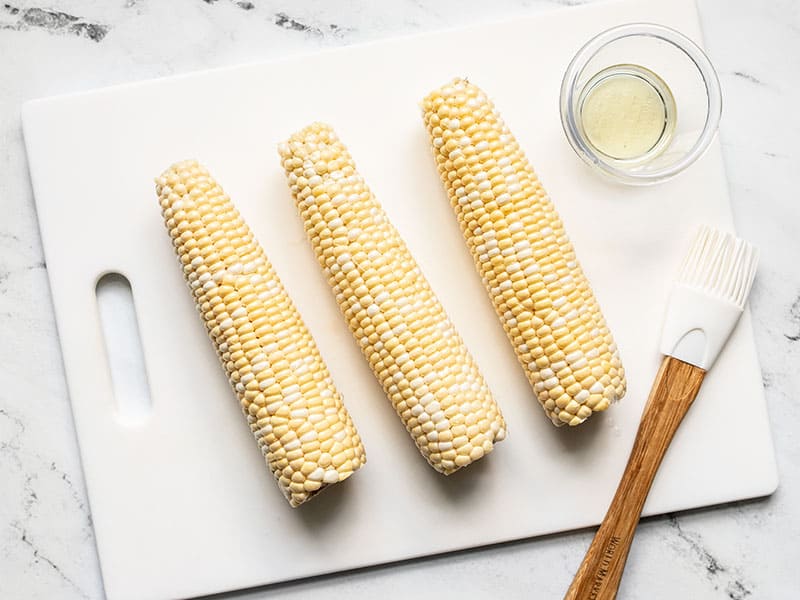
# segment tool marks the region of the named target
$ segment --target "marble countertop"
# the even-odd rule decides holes
[[[502,0],[491,3],[455,0],[399,0],[391,4],[353,0],[292,2],[288,0],[180,0],[172,3],[153,0],[51,0],[46,5],[30,0],[0,2],[0,340],[0,598],[102,599],[103,592],[59,349],[22,138],[19,109],[24,100],[118,83],[505,17],[584,2],[580,0]],[[762,248],[762,266],[750,301],[781,476],[780,489],[769,498],[647,519],[639,526],[619,598],[647,600],[682,598],[795,599],[800,588],[800,478],[796,466],[800,458],[796,429],[800,414],[795,396],[800,388],[800,205],[790,173],[800,167],[800,156],[792,142],[800,137],[800,82],[800,4],[792,0],[698,0],[707,50],[718,69],[727,102],[721,136],[737,227],[742,235]],[[342,598],[404,597],[413,595],[423,581],[431,597],[560,598],[591,539],[591,530],[553,536],[250,591],[240,597],[306,598],[313,593]]]

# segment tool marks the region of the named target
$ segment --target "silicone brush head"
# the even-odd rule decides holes
[[[754,279],[758,260],[758,249],[733,235],[704,226],[698,233],[684,261],[669,301],[661,342],[661,352],[707,370],[712,366],[742,313]]]
[[[755,276],[758,259],[758,251],[755,247],[743,240],[732,235],[704,226],[700,230],[682,266],[677,283],[682,284],[727,301],[743,309]]]

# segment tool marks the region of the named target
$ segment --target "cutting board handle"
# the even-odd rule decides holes
[[[139,319],[131,282],[127,276],[115,271],[107,271],[96,279],[95,291],[99,321],[99,335],[101,335],[114,398],[116,420],[126,426],[141,426],[152,414],[152,402],[139,323]]]

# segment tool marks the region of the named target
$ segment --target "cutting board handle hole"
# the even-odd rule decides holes
[[[132,290],[129,280],[121,274],[112,272],[99,277],[96,287],[96,297],[116,405],[118,419],[123,425],[134,426],[143,424],[152,412],[152,404],[142,346]]]

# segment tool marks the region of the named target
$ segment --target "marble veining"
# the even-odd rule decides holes
[[[765,85],[762,81],[750,74],[744,72],[738,71],[734,71],[733,74],[734,75],[750,82],[757,85]]]
[[[355,0],[292,2],[285,0],[184,0],[175,3],[135,0],[96,3],[85,0],[51,0],[48,4],[16,0],[0,5],[0,295],[0,547],[0,598],[102,599],[103,595],[91,523],[64,379],[20,129],[19,105],[31,98],[360,41],[477,22],[595,0],[504,0],[494,3],[453,0],[400,0],[391,6]],[[800,585],[800,526],[797,428],[800,418],[797,398],[800,382],[800,283],[796,262],[800,252],[800,212],[794,176],[800,169],[796,141],[800,136],[800,122],[789,117],[800,103],[800,4],[789,0],[699,0],[708,52],[718,68],[726,99],[721,136],[737,225],[741,234],[762,248],[762,264],[750,303],[782,480],[780,489],[771,498],[645,519],[639,529],[619,598],[638,600],[701,598],[741,600],[795,598]],[[403,597],[424,582],[433,597],[558,598],[564,592],[590,540],[592,531],[565,534],[245,592],[240,597],[304,598],[316,593],[347,598]]]
[[[715,590],[723,590],[733,600],[742,600],[753,593],[749,583],[744,582],[739,574],[742,569],[721,563],[705,546],[703,538],[699,533],[684,530],[676,514],[669,514],[666,521],[674,531],[678,540],[694,555],[699,565],[705,569],[705,575],[708,581],[713,584]]]
[[[247,1],[239,0],[233,0],[233,4],[239,8],[246,10],[252,10],[255,8],[255,4],[251,2]],[[202,0],[208,4],[214,4],[220,0]]]
[[[791,323],[793,332],[789,332],[782,334],[791,342],[796,342],[800,341],[800,295],[799,293],[789,308],[788,313],[789,319]]]
[[[325,25],[311,25],[300,21],[282,12],[279,12],[274,15],[273,22],[276,26],[289,30],[302,32],[318,36],[324,36],[329,34],[341,36],[347,31],[333,23]]]
[[[8,29],[18,31],[23,31],[33,28],[39,28],[54,34],[62,34],[81,36],[98,43],[105,37],[109,30],[109,26],[100,23],[83,21],[80,17],[63,12],[36,7],[22,8],[9,4],[2,4],[2,11],[10,21],[6,23],[0,23],[0,29]]]

